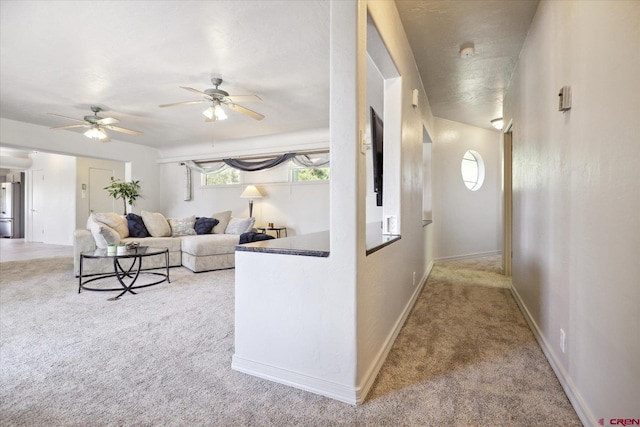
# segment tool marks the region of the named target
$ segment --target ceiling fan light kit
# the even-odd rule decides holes
[[[85,116],[82,120],[53,113],[48,114],[81,123],[81,124],[53,127],[50,129],[62,129],[85,128],[89,129],[83,133],[86,137],[104,142],[109,142],[110,140],[108,135],[105,129],[107,129],[122,133],[133,135],[142,135],[142,132],[115,126],[112,125],[115,123],[120,123],[118,119],[110,117],[103,118],[97,115],[102,109],[96,106],[90,106],[91,109],[94,114]]]
[[[258,102],[262,99],[255,95],[231,95],[218,87],[224,81],[220,78],[214,77],[210,79],[214,87],[201,91],[193,88],[180,86],[183,89],[200,95],[204,98],[200,100],[178,102],[174,103],[159,105],[160,108],[201,103],[209,103],[210,107],[203,111],[207,122],[214,121],[224,120],[228,118],[226,113],[222,107],[223,105],[230,109],[250,117],[256,120],[262,120],[265,116],[240,105],[235,102]]]
[[[89,129],[84,133],[85,136],[92,139],[100,140],[104,142],[107,142],[108,137],[105,131],[101,129],[97,124]]]
[[[222,108],[219,101],[215,101],[212,105],[203,112],[203,115],[208,119],[205,121],[212,121],[225,120],[228,118],[226,114]]]

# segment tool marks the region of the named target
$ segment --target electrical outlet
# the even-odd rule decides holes
[[[565,353],[566,347],[566,335],[564,330],[562,329],[560,329],[560,344],[562,353]]]

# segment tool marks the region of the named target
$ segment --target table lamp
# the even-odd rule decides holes
[[[253,185],[248,185],[243,192],[240,197],[243,198],[249,198],[249,217],[252,217],[253,203],[253,199],[262,197],[262,195],[258,189]]]

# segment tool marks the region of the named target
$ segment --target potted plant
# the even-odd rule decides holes
[[[138,192],[140,188],[139,181],[133,180],[130,182],[124,182],[119,180],[112,177],[110,186],[103,188],[108,191],[109,195],[115,199],[122,199],[124,207],[124,215],[127,214],[126,210],[127,204],[132,205],[139,196],[140,198],[139,192]]]

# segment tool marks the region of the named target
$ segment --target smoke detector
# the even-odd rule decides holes
[[[469,58],[474,56],[475,52],[475,50],[473,46],[469,46],[471,47],[465,47],[461,48],[460,53],[460,57],[463,58]]]

